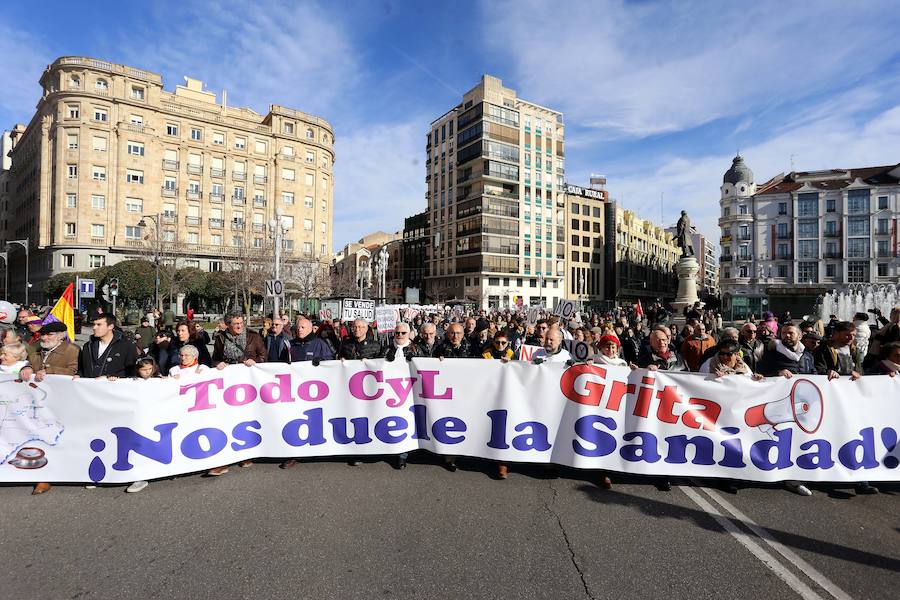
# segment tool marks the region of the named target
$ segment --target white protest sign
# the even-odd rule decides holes
[[[532,361],[536,358],[546,358],[547,354],[545,349],[541,346],[523,345],[520,347],[518,359],[524,361]]]
[[[562,321],[567,322],[573,318],[576,311],[576,301],[565,299],[558,299],[554,313],[555,315],[559,316]]]
[[[331,300],[323,300],[320,304],[319,317],[323,320],[335,320],[341,318],[341,304],[339,301]]]
[[[535,325],[541,317],[542,309],[541,307],[529,307],[527,311],[527,325]]]
[[[283,284],[282,280],[278,279],[271,280],[265,280],[265,295],[268,297],[278,297],[283,296]]]
[[[394,330],[399,319],[399,310],[391,306],[378,306],[375,310],[375,319],[379,333],[389,332]]]
[[[347,321],[358,319],[363,319],[370,323],[375,320],[375,304],[374,300],[344,298],[342,302],[341,316],[342,320]]]

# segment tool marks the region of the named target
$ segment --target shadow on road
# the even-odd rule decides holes
[[[703,511],[653,499],[633,495],[614,490],[601,490],[591,485],[581,485],[577,489],[585,494],[593,501],[605,504],[614,504],[636,508],[646,515],[656,518],[669,518],[691,522],[708,531],[722,534],[726,533],[709,514]],[[765,528],[780,542],[788,546],[826,556],[872,566],[894,572],[900,572],[900,560],[841,545],[780,530]],[[743,521],[732,517],[723,511],[723,517],[730,520],[739,527],[743,526]]]

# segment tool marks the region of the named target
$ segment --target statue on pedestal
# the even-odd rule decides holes
[[[682,250],[682,257],[695,256],[692,239],[691,223],[686,211],[682,209],[681,216],[676,225],[676,238],[677,244]]]
[[[682,255],[675,267],[675,271],[678,277],[678,290],[672,306],[678,310],[698,303],[697,276],[700,268],[693,249],[691,224],[686,211],[682,210],[681,216],[676,225],[676,243],[682,250]]]

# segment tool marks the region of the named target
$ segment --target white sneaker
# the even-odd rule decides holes
[[[142,481],[136,481],[131,484],[124,490],[128,493],[136,493],[141,491],[149,485],[149,481],[140,480]]]
[[[785,485],[788,490],[802,496],[808,497],[813,495],[813,492],[804,485],[799,482],[795,481],[786,481]]]

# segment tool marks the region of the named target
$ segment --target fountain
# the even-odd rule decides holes
[[[852,283],[848,285],[846,289],[839,292],[835,290],[829,292],[822,297],[819,307],[819,316],[823,322],[827,323],[831,314],[835,314],[841,321],[851,321],[856,313],[861,312],[867,313],[871,308],[879,308],[885,317],[889,316],[891,309],[900,304],[900,291],[897,284]]]

